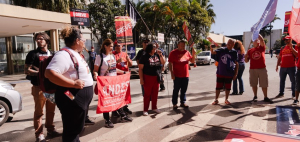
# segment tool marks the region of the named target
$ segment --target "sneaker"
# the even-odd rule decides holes
[[[156,112],[154,113],[160,114],[161,113],[160,110],[156,109],[152,111]]]
[[[124,112],[128,114],[132,114],[132,110],[131,112],[128,108],[128,105],[127,107],[123,107]]]
[[[40,136],[36,138],[36,142],[46,142],[45,138],[43,134],[40,134],[42,135],[38,135]]]
[[[148,116],[148,112],[145,112],[144,110],[143,114],[144,116]]]
[[[189,108],[189,106],[185,104],[180,104],[180,107],[187,108]]]
[[[160,91],[164,91],[165,89],[166,88],[161,88]]]
[[[110,121],[105,121],[105,127],[108,128],[113,128],[114,126],[114,124],[109,120]]]
[[[117,111],[113,111],[112,113],[112,117],[116,117],[116,118],[120,117],[120,116]]]
[[[244,92],[240,92],[239,95],[242,95],[243,93]]]
[[[275,98],[280,98],[284,97],[284,94],[283,93],[279,93]]]
[[[274,102],[267,97],[265,97],[264,100],[264,102],[269,102],[271,104]]]
[[[53,137],[57,137],[62,135],[62,133],[60,133],[55,130],[51,131],[52,132],[48,131],[47,133],[47,136]]]
[[[256,102],[257,102],[257,96],[254,96],[253,100],[251,101]]]
[[[298,100],[294,100],[292,104],[293,105],[298,105],[299,103],[299,101]]]
[[[128,116],[123,116],[125,117],[121,117],[121,122],[132,122],[133,119]]]
[[[177,110],[178,108],[178,106],[177,105],[173,105],[173,110]]]
[[[88,119],[85,120],[85,125],[94,125],[96,123],[92,121],[88,118]]]

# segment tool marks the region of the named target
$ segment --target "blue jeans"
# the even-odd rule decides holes
[[[175,78],[173,82],[174,82],[174,87],[173,91],[172,100],[173,105],[177,105],[178,101],[178,95],[180,89],[180,103],[183,104],[185,103],[186,99],[186,93],[188,86],[189,78],[187,77],[182,78],[176,77]]]
[[[233,80],[233,93],[240,93],[244,92],[244,88],[242,76],[245,69],[245,63],[239,63],[238,73],[237,75],[237,79],[235,80]],[[238,92],[237,87],[237,81],[239,81],[239,88],[240,92]]]
[[[296,67],[291,67],[287,68],[280,68],[280,93],[283,94],[284,94],[284,90],[285,86],[286,77],[288,74],[291,82],[292,97],[293,96],[294,98],[295,94],[295,77]]]

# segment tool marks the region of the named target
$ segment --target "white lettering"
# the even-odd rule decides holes
[[[115,94],[119,94],[120,92],[120,87],[121,89],[120,84],[116,84],[115,87]]]

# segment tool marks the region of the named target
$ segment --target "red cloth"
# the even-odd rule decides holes
[[[102,113],[114,111],[122,107],[127,104],[131,103],[130,88],[130,75],[128,72],[128,74],[116,76],[98,76],[97,78],[98,96],[99,98],[96,112],[97,114]]]
[[[169,62],[173,64],[173,70],[175,77],[183,78],[184,77],[189,77],[189,61],[192,57],[189,51],[186,50],[180,51],[176,49],[172,51],[171,51],[169,56],[168,61]]]
[[[152,109],[153,110],[157,109],[157,100],[158,96],[159,84],[157,80],[157,76],[151,76],[143,74],[145,75],[143,75],[144,79],[144,86],[143,84],[144,90],[144,111],[146,111],[147,113],[150,103],[150,98],[152,103],[152,105],[151,103]]]
[[[250,49],[247,53],[250,60],[250,69],[257,69],[264,68],[266,67],[265,62],[265,46],[260,46],[258,47],[257,47]]]
[[[116,51],[113,51],[114,56],[115,54],[116,61],[121,58],[122,58],[124,65],[123,67],[121,64],[122,63],[117,63],[116,68],[121,70],[124,71],[129,71],[128,65],[127,61],[128,62],[126,58],[126,53],[124,52],[117,53]]]
[[[296,64],[297,64],[297,68],[300,69],[300,54],[299,50],[300,52],[300,47],[295,46],[295,48],[298,52],[298,60]]]
[[[295,67],[295,56],[293,54],[291,49],[289,48],[291,47],[286,46],[281,50],[279,55],[281,56],[281,67],[287,68],[290,67]]]

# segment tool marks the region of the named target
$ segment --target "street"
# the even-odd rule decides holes
[[[163,92],[159,92],[158,103],[158,107],[163,113],[157,114],[150,112],[149,116],[142,116],[143,100],[139,79],[131,79],[131,92],[132,102],[128,108],[133,111],[132,117],[134,122],[128,123],[120,123],[120,118],[112,118],[115,128],[105,128],[102,114],[96,114],[97,102],[98,96],[95,95],[89,109],[89,116],[97,123],[94,125],[86,126],[79,139],[83,142],[89,142],[104,141],[108,142],[115,141],[137,142],[180,141],[223,141],[232,128],[272,134],[276,134],[276,106],[283,106],[290,105],[292,101],[289,78],[287,77],[285,93],[285,97],[277,99],[273,99],[279,92],[279,76],[275,69],[277,58],[272,58],[266,53],[266,62],[269,82],[268,95],[274,102],[274,104],[268,104],[263,102],[263,95],[261,89],[258,90],[258,103],[251,103],[253,96],[252,90],[249,84],[249,62],[246,66],[243,77],[244,81],[245,91],[242,95],[229,96],[229,100],[233,105],[225,105],[224,100],[224,92],[221,92],[219,100],[220,104],[215,106],[211,105],[215,97],[216,73],[216,69],[215,65],[201,65],[196,68],[192,67],[187,93],[187,103],[190,107],[187,109],[180,108],[175,111],[172,108],[171,97],[172,99],[173,82],[171,79],[170,73],[165,76],[165,84],[167,89]],[[15,142],[31,142],[35,141],[33,122],[34,102],[31,93],[31,83],[24,81],[16,85],[15,89],[21,93],[23,98],[23,110],[15,115],[12,121],[4,124],[0,128],[0,142],[4,141]],[[61,115],[57,107],[54,122],[58,131],[62,133],[62,129]],[[61,137],[52,138],[46,137],[47,140],[52,142],[61,141]],[[44,134],[47,135],[45,127]]]

